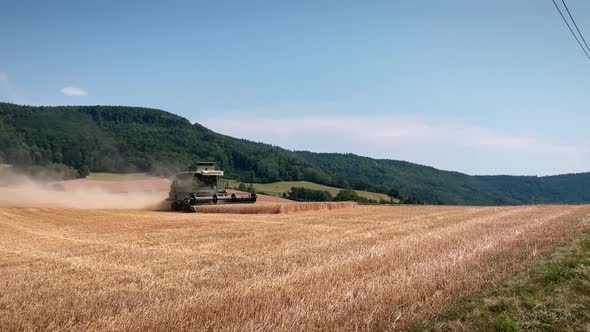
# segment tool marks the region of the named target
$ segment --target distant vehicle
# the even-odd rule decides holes
[[[190,166],[189,171],[177,173],[172,182],[169,197],[165,200],[170,203],[171,209],[176,211],[197,212],[197,205],[230,204],[243,204],[256,202],[257,197],[255,193],[246,196],[233,194],[229,195],[226,190],[219,188],[219,179],[224,174],[222,170],[217,170],[215,162],[198,162]]]

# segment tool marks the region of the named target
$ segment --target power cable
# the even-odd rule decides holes
[[[559,13],[563,20],[566,24],[572,34],[576,40],[578,44],[582,49],[588,59],[590,60],[590,55],[589,55],[587,50],[584,47],[577,36],[574,32],[569,23],[563,14],[561,10],[555,1],[556,0],[552,0],[552,1]]]
[[[565,2],[565,0],[562,0],[562,2],[565,8],[579,35],[584,43],[586,47],[586,49],[590,51],[590,48],[587,43],[583,35],[579,29],[576,22],[573,17],[568,7]]]

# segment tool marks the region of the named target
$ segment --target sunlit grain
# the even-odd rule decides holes
[[[135,330],[303,330],[397,330],[445,311],[471,294],[520,269],[534,257],[547,251],[561,241],[572,238],[588,226],[590,206],[457,207],[411,206],[385,207],[359,206],[355,208],[265,215],[179,213],[132,210],[102,210],[54,208],[0,208],[0,330]]]
[[[198,206],[197,209],[199,213],[221,213],[244,214],[275,214],[290,213],[323,210],[330,210],[346,208],[353,208],[359,205],[355,202],[314,202],[294,203],[275,203],[253,204],[231,204],[209,205]]]

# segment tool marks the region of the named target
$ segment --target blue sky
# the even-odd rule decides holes
[[[589,101],[590,65],[549,0],[441,1],[164,1],[0,1],[0,100],[33,105],[99,104],[144,106],[165,109],[222,133],[296,149],[324,152],[348,152],[380,158],[399,159],[472,174],[516,174],[539,175],[590,171]],[[590,1],[571,0],[567,2],[582,31],[590,38]]]

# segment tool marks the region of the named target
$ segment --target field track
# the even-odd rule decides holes
[[[441,313],[482,288],[524,267],[527,261],[549,250],[561,241],[571,239],[590,225],[590,206],[454,207],[412,206],[380,207],[361,206],[353,209],[327,210],[275,215],[194,214],[133,210],[106,210],[21,207],[0,207],[0,330],[257,330],[340,330],[399,329]]]

